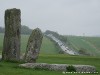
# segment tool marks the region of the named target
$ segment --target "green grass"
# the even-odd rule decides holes
[[[0,33],[0,54],[1,54],[3,47],[3,39],[4,35]]]
[[[49,41],[51,40],[45,37],[43,37],[43,39],[41,47],[40,53],[45,54],[58,54],[58,52],[57,48],[56,48],[54,43],[51,41]],[[22,35],[21,38],[21,49],[22,53],[26,51],[27,42],[29,37],[29,35]]]
[[[40,53],[45,54],[58,54],[59,50],[58,49],[52,41],[49,40],[51,39],[49,39],[45,37],[44,36],[43,40]]]
[[[55,44],[47,38],[45,37],[44,36],[41,48],[40,53],[45,54],[58,54],[58,50],[56,46],[55,48]],[[21,35],[21,53],[25,52],[26,50],[27,43],[29,36],[30,35]],[[3,46],[3,37],[4,35],[0,33],[0,54],[2,52]]]
[[[21,35],[21,51],[22,53],[25,52],[28,40],[29,36],[30,35]]]
[[[95,56],[100,56],[100,37],[88,37],[74,36],[67,36],[68,42],[69,42],[71,47],[72,47],[76,50],[79,51],[81,49],[87,50],[85,51],[92,55]]]
[[[45,75],[49,73],[51,75],[53,74],[54,75],[55,73],[60,75],[59,72],[54,72],[42,70],[35,70],[29,69],[19,68],[17,67],[19,63],[15,63],[5,62],[0,62],[0,63],[2,66],[0,68],[0,75]]]
[[[54,43],[47,38],[45,37],[44,36],[43,41],[40,54],[39,56],[39,60],[38,58],[37,62],[42,63],[48,63],[52,64],[50,63],[57,64],[79,64],[88,65],[92,65],[96,67],[98,72],[100,73],[100,58],[98,57],[78,56],[72,56],[64,54],[58,54],[58,49],[56,48]],[[1,61],[0,64],[0,75],[65,75],[61,73],[63,72],[54,71],[40,70],[27,69],[15,67],[17,66],[21,63],[14,63]],[[81,48],[86,48],[84,49],[92,53],[95,52],[93,53],[97,54],[97,56],[99,55],[100,47],[100,38],[94,37],[81,37],[69,36],[68,38],[67,36],[69,43],[70,41],[70,46],[76,49],[77,50],[79,50]],[[22,35],[21,38],[21,51],[22,53],[25,52],[26,47],[29,36],[30,35]],[[3,45],[3,36],[5,35],[1,34],[0,35],[0,52],[2,51]],[[64,74],[67,75],[100,75],[98,74]]]
[[[53,55],[55,54],[47,55],[40,54],[39,59],[38,58],[37,62],[42,63],[48,63],[52,64],[50,63],[56,64],[54,63],[59,64],[81,64],[88,65],[92,65],[96,67],[98,72],[100,73],[100,63],[99,65],[100,61],[100,58],[96,57],[92,57],[80,56],[81,57],[77,56],[72,56],[59,54]],[[63,75],[62,72],[58,71],[54,71],[40,70],[27,69],[15,67],[18,66],[19,63],[4,62],[0,62],[0,66],[1,64],[0,69],[0,75]],[[100,75],[98,74],[64,74],[67,75]]]
[[[92,44],[93,44],[94,47],[100,51],[100,37],[90,37],[92,38],[87,37],[86,40],[87,40]]]
[[[68,41],[70,44],[69,46],[73,48],[78,51],[81,49],[83,49],[90,54],[94,56],[100,56],[100,37],[88,37],[74,36],[68,36],[66,37]],[[58,54],[59,52],[59,47],[58,49],[52,41],[49,40],[51,39],[49,39],[45,37],[44,36],[43,40],[40,53],[45,54]],[[22,53],[26,51],[26,47],[29,36],[30,35],[21,35],[21,51]],[[0,54],[2,52],[3,46],[3,37],[4,35],[0,33]]]

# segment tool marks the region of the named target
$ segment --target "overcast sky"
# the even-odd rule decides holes
[[[84,32],[86,36],[87,35],[100,35],[100,0],[0,0],[0,26],[3,26],[4,28],[4,13],[6,9],[12,8],[16,8],[21,9],[21,20],[22,20],[21,24],[24,25],[28,26],[32,29],[39,27],[42,31],[49,30],[55,31],[61,34],[70,35],[83,35]]]

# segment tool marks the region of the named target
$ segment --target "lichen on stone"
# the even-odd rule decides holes
[[[41,43],[42,45],[42,40],[43,36],[41,30],[38,28],[37,28],[33,30],[30,36],[27,44],[25,56],[24,61],[27,62],[36,62],[36,60],[38,57],[40,51]]]

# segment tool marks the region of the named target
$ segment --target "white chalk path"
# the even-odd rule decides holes
[[[56,42],[59,46],[64,52],[69,54],[72,55],[76,55],[78,54],[67,46],[63,44],[63,42],[59,40],[59,39],[55,37],[51,34],[46,35]]]

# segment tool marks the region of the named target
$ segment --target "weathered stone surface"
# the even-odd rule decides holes
[[[35,28],[37,29],[34,29],[29,38],[27,45],[25,56],[24,60],[26,61],[24,62],[36,62],[36,60],[38,57],[40,49],[42,42],[43,35],[42,34],[41,30],[39,28]]]
[[[86,65],[73,65],[75,68],[77,72],[92,72],[90,73],[94,72],[92,73],[96,72],[96,68],[94,66]]]
[[[36,68],[45,69],[49,69],[50,65],[46,63],[28,63],[24,64],[22,64],[18,65],[21,67],[30,68]]]
[[[65,64],[53,64],[41,63],[28,63],[24,64],[21,64],[18,66],[28,68],[34,68],[45,69],[55,71],[66,71],[66,70],[67,65]]]
[[[88,65],[75,65],[61,64],[54,64],[40,63],[24,63],[26,64],[21,64],[18,66],[26,68],[30,68],[34,69],[35,68],[46,69],[56,71],[63,71],[67,72],[68,70],[67,71],[68,67],[69,66],[73,66],[75,68],[76,72],[88,72],[92,73],[96,72],[96,68],[94,66]]]
[[[15,9],[7,9],[5,12],[5,32],[3,45],[2,58],[4,60],[9,60],[14,61],[12,60],[18,61],[20,58],[20,41],[21,35],[20,37],[21,25],[21,17],[20,19],[21,14],[20,9],[13,8]]]
[[[67,71],[66,67],[68,66],[65,64],[50,64],[49,70],[58,71]]]

